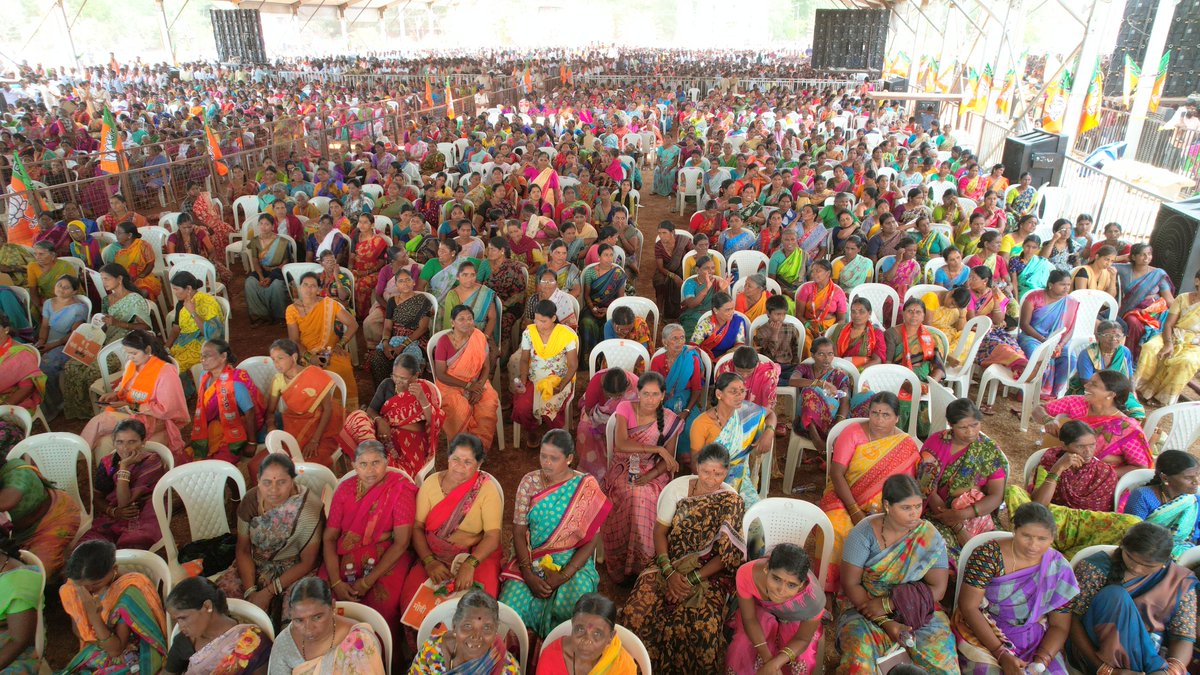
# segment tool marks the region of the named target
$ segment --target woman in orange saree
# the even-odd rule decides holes
[[[809,274],[810,281],[801,285],[796,295],[797,313],[805,328],[805,343],[802,358],[806,358],[810,355],[812,341],[837,323],[845,320],[847,309],[847,297],[844,290],[836,284],[832,283],[832,268],[829,262],[824,260],[817,260],[812,263]]]
[[[120,421],[131,417],[142,422],[147,430],[146,440],[162,443],[171,450],[178,465],[190,461],[179,429],[187,424],[191,417],[177,368],[169,353],[158,339],[146,331],[136,330],[131,332],[121,341],[129,358],[120,381],[115,390],[100,397],[99,402],[107,406],[105,410],[90,420],[80,434],[99,458],[113,450],[112,432]]]
[[[305,360],[339,375],[346,387],[345,407],[352,410],[358,408],[358,395],[356,378],[347,345],[352,344],[358,325],[356,319],[343,305],[333,298],[319,296],[320,291],[319,278],[315,272],[308,272],[301,277],[298,296],[295,302],[287,308],[285,314],[289,339],[299,344],[305,352]],[[339,324],[344,327],[344,332],[339,337],[337,330]]]
[[[486,336],[474,326],[474,312],[463,304],[451,310],[451,331],[440,340],[434,349],[433,361],[436,384],[442,396],[442,402],[446,415],[445,433],[451,438],[464,431],[474,434],[482,441],[484,448],[489,448],[495,436],[499,405],[499,398],[489,381],[491,370]]]
[[[106,247],[102,254],[105,263],[117,263],[128,270],[136,286],[147,295],[152,302],[157,300],[162,291],[162,282],[154,273],[156,254],[154,248],[144,240],[132,222],[127,221],[117,225],[116,232],[117,242]]]
[[[306,461],[316,462],[328,467],[332,464],[332,456],[337,447],[337,438],[344,422],[344,409],[332,378],[322,368],[302,365],[300,347],[293,340],[275,340],[270,347],[270,356],[278,372],[270,388],[270,397],[267,407],[266,432],[280,428],[295,437]],[[251,475],[258,475],[258,465],[266,454],[265,450],[256,455],[249,468]]]

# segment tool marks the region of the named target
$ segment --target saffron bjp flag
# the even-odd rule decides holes
[[[1158,109],[1162,95],[1169,64],[1171,51],[1169,50],[1163,54],[1160,62],[1158,71],[1156,74],[1148,109],[1150,112],[1154,112]]]
[[[984,115],[987,111],[994,77],[994,72],[991,64],[986,64],[980,75],[975,101],[974,112]]]
[[[1006,115],[1009,113],[1013,91],[1013,87],[1016,80],[1016,72],[1014,68],[1009,68],[1002,82],[1001,87],[996,100],[996,108],[1001,114]]]
[[[105,107],[102,114],[102,120],[100,158],[100,169],[105,173],[113,174],[120,172],[119,153],[123,152],[123,140],[109,109]]]
[[[425,101],[428,107],[433,109],[434,105],[431,82],[428,76],[425,81]]]
[[[1126,109],[1130,109],[1133,93],[1136,89],[1141,73],[1140,68],[1132,59],[1127,52],[1124,58],[1124,74],[1122,94],[1123,103]]]
[[[573,85],[573,75],[571,67],[567,65],[566,76],[566,83],[572,85]]]
[[[36,192],[30,192],[31,183],[19,155],[14,154],[12,172],[9,188],[10,194],[6,205],[8,216],[7,235],[9,242],[24,246],[32,246],[40,232],[37,222],[37,211],[30,198],[38,200],[41,207],[40,199]]]
[[[523,78],[523,86],[526,93],[532,91],[532,79],[531,68],[528,66],[525,67]]]
[[[1082,134],[1100,126],[1100,113],[1103,96],[1103,83],[1099,60],[1097,60],[1085,99],[1078,133]]]
[[[1043,106],[1042,127],[1046,132],[1057,133],[1061,131],[1065,115],[1068,99],[1072,84],[1072,78],[1069,70],[1064,69],[1061,77],[1057,82],[1052,82],[1046,90]]]
[[[966,103],[963,107],[964,112],[976,111],[977,98],[979,95],[980,76],[974,67],[968,67],[968,81],[964,92],[966,95],[965,99]]]
[[[206,123],[205,130],[207,139],[208,149],[218,175],[223,176],[227,175],[229,170],[223,159],[223,154],[219,144],[219,140],[210,127]]]
[[[456,117],[454,106],[454,100],[448,78],[445,83],[444,94],[446,105],[446,111],[448,119],[454,120]]]

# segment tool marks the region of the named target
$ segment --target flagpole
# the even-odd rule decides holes
[[[1178,0],[1159,0],[1153,24],[1149,36],[1141,74],[1134,96],[1125,137],[1126,145],[1125,158],[1135,159],[1138,151],[1155,82],[1157,80],[1159,67]]]
[[[1094,69],[1099,67],[1100,36],[1101,28],[1106,21],[1111,4],[1110,0],[1098,0],[1093,2],[1085,29],[1076,74],[1067,103],[1061,134],[1067,137],[1067,149],[1072,148],[1078,131],[1086,97],[1094,78]],[[1172,2],[1176,0],[1159,0],[1163,2]]]

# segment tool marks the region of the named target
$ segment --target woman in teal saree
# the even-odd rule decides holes
[[[754,483],[754,477],[758,469],[758,458],[770,451],[774,444],[775,412],[746,400],[747,390],[744,379],[735,372],[726,372],[716,378],[715,386],[717,405],[694,419],[689,433],[691,447],[700,448],[715,441],[730,452],[729,473],[725,481],[738,491],[747,507],[757,503],[760,497]]]
[[[603,327],[606,320],[608,306],[615,300],[624,295],[627,279],[625,271],[614,263],[614,250],[610,244],[599,244],[598,251],[600,262],[589,266],[584,271],[582,284],[583,288],[584,308],[579,322],[583,356],[590,354],[591,349],[603,339]]]
[[[1035,349],[1057,331],[1064,330],[1069,335],[1073,329],[1079,303],[1069,295],[1071,282],[1069,275],[1056,269],[1050,273],[1045,289],[1030,291],[1021,304],[1021,330],[1018,334],[1018,343],[1027,358],[1031,357]],[[1055,392],[1066,385],[1071,369],[1071,356],[1064,339],[1060,339],[1043,380],[1041,392],[1043,399],[1052,397]]]
[[[688,428],[700,414],[700,403],[707,386],[705,366],[700,351],[686,343],[686,336],[680,324],[668,324],[662,330],[662,342],[665,351],[653,357],[650,366],[651,371],[659,373],[665,378],[664,407],[686,420],[684,428]],[[682,467],[690,466],[692,445],[688,434],[681,432],[676,443],[676,459]]]
[[[553,429],[543,436],[539,458],[541,469],[526,474],[518,488],[514,513],[514,556],[501,574],[503,585],[499,599],[519,612],[527,626],[543,638],[557,625],[571,618],[574,606],[580,597],[597,589],[599,582],[592,555],[598,541],[596,537],[612,506],[593,476],[573,470],[570,465],[575,453],[571,433],[562,429]]]
[[[1124,513],[1137,516],[1148,522],[1159,524],[1173,533],[1172,559],[1176,559],[1185,552],[1200,543],[1200,505],[1196,492],[1200,484],[1200,461],[1186,452],[1174,448],[1163,451],[1155,460],[1155,475],[1149,484],[1132,491],[1123,509]]]

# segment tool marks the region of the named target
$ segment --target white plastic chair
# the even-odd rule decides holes
[[[676,210],[682,214],[688,198],[694,199],[698,205],[696,210],[700,210],[700,201],[703,190],[703,170],[698,167],[684,167],[678,170],[676,187],[677,199]]]
[[[614,629],[622,645],[638,665],[638,669],[641,675],[652,675],[652,666],[648,652],[642,641],[632,631],[619,624],[615,624]],[[542,642],[540,653],[544,651],[553,642],[569,635],[572,627],[571,621],[567,620],[560,624],[550,631]]]
[[[167,562],[156,554],[149,551],[137,549],[117,549],[116,554],[116,563],[121,573],[140,573],[147,577],[155,586],[164,600],[170,593],[174,586],[173,580]]]
[[[309,203],[317,209],[322,215],[326,215],[329,213],[331,198],[327,197],[319,196],[310,198]]]
[[[767,276],[766,281],[766,290],[773,294],[783,294],[782,288],[778,281]],[[738,294],[743,291],[748,276],[741,276],[731,287],[731,294],[736,298]]]
[[[343,378],[338,374],[332,371],[326,370],[325,373],[333,380],[335,388],[340,395],[342,404],[345,408],[348,396],[347,386]]]
[[[297,294],[301,277],[309,272],[321,274],[323,269],[319,263],[313,262],[296,262],[283,265],[281,269],[289,296],[294,300]]]
[[[844,430],[852,425],[868,422],[868,418],[856,417],[847,419],[836,423],[831,429],[827,437],[825,450],[826,454],[827,480],[828,482],[828,469],[831,463],[832,452],[836,444],[837,439]]]
[[[21,562],[27,566],[34,567],[39,571],[41,579],[40,587],[36,597],[38,598],[37,615],[37,623],[35,637],[35,658],[39,660],[42,665],[42,672],[49,673],[49,669],[44,660],[46,635],[45,636],[44,602],[46,578],[46,568],[40,559],[32,552],[21,549],[20,554]]]
[[[0,405],[0,418],[7,417],[14,419],[20,423],[23,427],[24,437],[29,437],[32,433],[32,425],[33,421],[29,411],[20,406],[10,405]]]
[[[805,333],[805,329],[802,322],[796,317],[792,315],[784,315],[784,324],[791,324],[797,331],[797,347],[796,354],[799,355],[803,353],[803,346]],[[753,339],[757,331],[768,322],[769,316],[765,314],[756,318],[750,323],[749,334],[747,344],[753,345]],[[854,374],[857,376],[857,369]]]
[[[442,339],[450,334],[451,329],[446,329],[433,334],[430,338],[427,344],[426,353],[427,361],[432,372],[434,361],[434,353],[438,342]],[[503,415],[498,415],[497,419],[496,440],[499,450],[504,450],[505,446],[505,440],[504,419]],[[514,433],[519,434],[520,425],[515,425],[518,430]]]
[[[192,542],[215,537],[231,532],[225,511],[225,493],[227,480],[233,480],[237,499],[244,497],[246,490],[244,478],[236,466],[221,460],[200,460],[177,467],[166,473],[155,486],[152,499],[166,551],[167,560],[173,579],[180,580],[188,576],[178,561],[178,547],[170,528],[171,502],[169,491],[173,490],[178,494],[186,513]]]
[[[967,397],[974,373],[976,358],[984,337],[992,329],[992,322],[990,317],[981,315],[969,320],[965,325],[958,343],[951,356],[959,362],[957,366],[947,366],[944,382],[953,388],[958,397]]]
[[[657,336],[660,326],[660,310],[653,300],[646,298],[634,296],[623,296],[613,301],[608,307],[606,317],[610,322],[617,307],[627,306],[633,311],[635,315],[647,321],[651,336]]]
[[[650,354],[643,344],[632,340],[616,338],[603,340],[594,347],[589,357],[589,377],[595,376],[599,360],[603,357],[608,368],[618,367],[629,372],[634,372],[639,360],[643,360],[648,370],[650,362]]]
[[[393,649],[392,628],[378,611],[361,603],[346,601],[336,601],[336,610],[343,616],[354,621],[368,624],[375,633],[380,642],[383,653],[383,660],[386,673],[391,674],[392,670],[391,666]]]
[[[236,598],[228,598],[227,603],[230,616],[242,623],[253,625],[257,627],[274,640],[275,633],[273,624],[268,614],[259,607],[248,601]]]
[[[1099,314],[1102,309],[1107,308],[1110,321],[1117,316],[1118,304],[1115,298],[1104,291],[1083,289],[1071,291],[1070,296],[1079,303],[1072,333],[1068,339],[1083,338],[1090,340],[1094,337],[1095,329]]]
[[[1012,539],[1013,533],[1004,531],[988,531],[974,536],[964,544],[958,558],[958,568],[961,572],[957,575],[954,599],[954,605],[958,606],[958,599],[961,591],[964,575],[961,571],[965,569],[971,555],[976,548],[990,541],[1000,541]]]
[[[1114,494],[1114,505],[1113,510],[1119,512],[1120,503],[1126,492],[1130,492],[1149,483],[1154,477],[1155,473],[1154,469],[1148,468],[1138,468],[1130,471],[1119,478]]]
[[[1159,408],[1148,415],[1143,426],[1146,438],[1150,441],[1159,430],[1159,426],[1169,418],[1171,422],[1170,431],[1160,439],[1152,442],[1152,446],[1163,449],[1177,449],[1187,451],[1200,436],[1200,400],[1173,404]],[[1155,449],[1153,454],[1157,455],[1159,451]]]
[[[254,195],[247,195],[236,198],[232,205],[233,226],[234,232],[230,232],[230,240],[234,241],[241,238],[236,232],[242,228],[243,223],[253,218],[259,213],[260,207],[260,202],[258,196]],[[326,213],[328,209],[328,198],[324,198],[326,201]],[[311,201],[315,202],[316,197]]]
[[[863,283],[852,289],[847,300],[847,305],[851,305],[856,298],[863,297],[870,301],[875,324],[882,326],[890,326],[895,324],[897,313],[901,305],[899,296],[895,289],[888,285],[877,283]],[[888,299],[892,300],[888,319],[885,321],[885,303]]]
[[[1063,337],[1065,330],[1061,329],[1053,334],[1033,351],[1024,370],[1019,377],[1014,377],[1011,369],[1000,364],[992,364],[986,368],[980,378],[980,384],[977,396],[977,404],[981,405],[991,386],[989,403],[994,403],[998,386],[1020,389],[1022,393],[1022,414],[1019,428],[1022,433],[1027,431],[1034,407],[1039,403],[1043,377],[1053,357],[1056,346]]]
[[[942,384],[934,381],[927,382],[930,399],[929,405],[930,427],[930,436],[949,427],[946,417],[947,406],[958,398],[953,391]]]
[[[374,184],[366,184],[361,186],[361,189],[364,194],[377,203],[382,199],[384,193],[382,185]]]
[[[527,629],[519,614],[511,607],[503,603],[499,603],[499,619],[508,631],[515,635],[519,644],[519,660],[521,668],[521,672],[525,672],[529,649],[529,643]],[[428,640],[434,628],[440,624],[444,625],[449,629],[460,598],[453,598],[435,607],[427,614],[418,630],[416,642],[419,648]]]
[[[120,376],[128,358],[122,342],[118,340],[102,347],[98,353],[96,362],[100,372],[100,377],[89,388],[89,396],[92,403],[93,413],[98,415],[101,411],[98,400],[101,395],[112,392],[115,384],[119,382]],[[114,373],[108,371],[108,359],[109,355],[116,355],[119,361],[120,369]]]
[[[887,391],[899,396],[903,385],[908,384],[912,395],[908,434],[913,437],[917,438],[917,427],[919,415],[919,402],[921,398],[921,381],[911,369],[895,364],[879,364],[867,367],[861,374],[859,380],[859,390],[876,393]]]
[[[48,432],[27,437],[9,451],[5,459],[10,460],[27,456],[45,479],[53,483],[56,488],[63,491],[79,506],[81,513],[80,527],[75,534],[75,541],[90,528],[93,517],[92,490],[90,484],[92,477],[93,453],[86,441],[78,435],[64,432]],[[86,504],[82,497],[85,491],[80,488],[78,463],[82,458],[89,483]]]
[[[1115,545],[1102,545],[1094,545],[1086,547],[1078,551],[1071,559],[1071,565],[1074,570],[1078,563],[1098,553],[1106,553],[1110,554],[1119,547]]]
[[[832,556],[834,533],[832,524],[823,510],[815,504],[798,499],[777,497],[763,499],[746,511],[742,524],[742,537],[748,541],[751,524],[757,519],[762,525],[767,553],[779,543],[790,543],[804,547],[814,528],[819,528],[822,533],[823,544],[820,559],[822,563],[818,567],[818,577],[821,587],[825,586],[830,560]]]
[[[25,309],[26,316],[26,320],[29,325],[33,325],[31,310],[31,297],[29,292],[26,288],[19,286],[0,286],[0,288],[10,290]]]
[[[1200,565],[1200,546],[1195,546],[1183,552],[1175,562],[1179,565],[1189,569],[1193,569]]]
[[[739,279],[756,273],[761,270],[764,274],[769,268],[769,257],[757,250],[748,251],[738,251],[728,256],[728,263],[727,274],[732,274],[734,269],[738,270],[737,275]]]
[[[948,290],[943,286],[931,283],[929,284],[916,284],[909,287],[903,299],[903,303],[907,303],[910,299],[915,298],[922,301],[924,296],[929,293],[941,293]]]
[[[1031,486],[1034,482],[1036,475],[1036,471],[1048,449],[1044,448],[1033,452],[1025,463],[1023,471],[1023,480],[1025,486]]]
[[[236,228],[229,236],[231,243],[227,245],[224,253],[227,266],[231,266],[236,258],[241,260],[244,268],[249,270],[249,264],[246,259],[248,249],[246,244],[253,235],[253,230],[259,215],[256,208],[254,212],[242,222],[241,226]]]
[[[201,290],[228,300],[229,296],[226,286],[218,280],[216,266],[206,258],[199,260],[178,260],[167,267],[166,274],[168,278],[177,271],[186,271],[194,275],[203,282],[204,286]]]
[[[327,492],[331,494],[338,484],[336,476],[329,468],[317,463],[300,461],[295,463],[297,475],[295,481],[312,491],[316,494],[323,497]]]
[[[720,252],[710,248],[706,255],[712,258],[716,266],[717,271],[722,275],[727,273],[729,268],[726,258]],[[688,262],[694,260],[697,254],[694,250],[686,252],[683,258],[682,265],[683,269],[688,269]],[[694,265],[689,271],[693,273],[688,278],[695,275]]]
[[[277,372],[269,356],[248,357],[235,367],[246,372],[254,384],[264,396],[268,395],[271,383]]]

